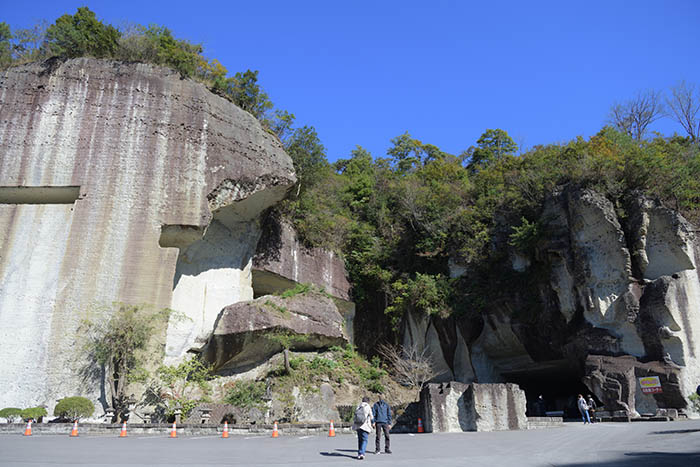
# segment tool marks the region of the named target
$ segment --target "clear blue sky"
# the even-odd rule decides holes
[[[357,1],[206,1],[123,0],[119,1],[0,0],[0,19],[14,28],[29,27],[42,18],[52,22],[63,13],[74,13],[78,6],[88,5],[101,20],[120,26],[127,22],[166,25],[179,37],[203,44],[207,57],[218,58],[231,74],[248,69],[260,70],[260,82],[277,107],[295,113],[299,124],[314,125],[328,151],[329,160],[346,157],[356,145],[363,145],[376,157],[384,156],[390,139],[408,130],[414,137],[455,154],[471,146],[486,128],[502,128],[523,146],[570,140],[578,135],[589,137],[602,127],[612,103],[632,97],[639,89],[665,89],[682,79],[700,84],[700,0],[571,1]],[[670,121],[659,121],[653,128],[668,134],[683,130]]]

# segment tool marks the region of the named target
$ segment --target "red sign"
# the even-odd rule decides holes
[[[646,394],[655,393],[662,393],[662,388],[660,387],[652,387],[648,388],[642,388],[642,392]]]

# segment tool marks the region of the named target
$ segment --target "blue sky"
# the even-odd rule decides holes
[[[691,0],[627,1],[411,1],[200,1],[88,1],[34,0],[30,2],[0,0],[0,19],[14,28],[29,27],[42,18],[52,22],[63,13],[74,13],[78,6],[88,5],[101,20],[120,26],[127,22],[166,25],[179,37],[203,44],[206,56],[218,59],[232,73],[249,69],[260,70],[260,82],[278,108],[295,113],[298,123],[315,126],[331,160],[346,157],[357,144],[367,148],[377,158],[385,155],[390,139],[406,131],[414,137],[455,154],[471,146],[486,128],[502,128],[524,147],[594,135],[605,122],[610,105],[647,89],[667,89],[682,79],[700,84],[700,2]],[[667,134],[683,130],[668,119],[656,123],[653,128]]]

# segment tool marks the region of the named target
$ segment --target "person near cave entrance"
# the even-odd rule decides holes
[[[595,423],[595,410],[597,407],[596,403],[591,394],[589,394],[587,399],[587,403],[589,416],[590,423]]]
[[[589,423],[590,423],[590,419],[588,409],[588,405],[582,394],[579,394],[578,397],[578,402],[577,402],[579,410],[581,414],[582,418],[584,424]]]

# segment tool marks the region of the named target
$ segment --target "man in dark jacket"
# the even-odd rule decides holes
[[[392,418],[390,407],[380,394],[378,401],[373,406],[373,416],[376,426],[376,431],[375,454],[380,454],[380,449],[381,433],[384,432],[385,442],[385,454],[391,454],[390,445],[390,436],[389,432],[391,428]]]

